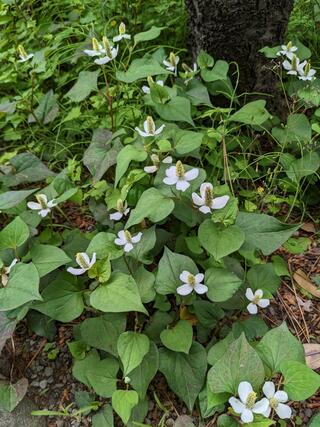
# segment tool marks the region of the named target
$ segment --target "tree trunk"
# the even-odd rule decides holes
[[[275,79],[272,72],[267,70],[265,66],[268,62],[258,50],[267,45],[273,46],[283,42],[294,0],[185,0],[189,13],[190,46],[194,57],[202,49],[217,59],[223,59],[237,62],[240,69],[240,89],[244,91],[255,91],[273,93]]]

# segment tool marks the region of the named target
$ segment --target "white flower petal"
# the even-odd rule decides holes
[[[208,293],[208,287],[206,285],[202,284],[195,284],[194,287],[195,292],[200,295],[205,294],[207,291]]]
[[[272,399],[270,398],[274,397],[275,391],[275,386],[273,382],[269,381],[268,381],[263,385],[263,389],[262,389],[265,396],[269,399]]]
[[[121,39],[124,37],[122,35],[118,35],[114,37],[113,38],[113,42],[117,42],[122,40]]]
[[[178,181],[178,177],[176,176],[172,176],[174,177],[167,177],[163,179],[163,182],[168,185],[175,185]]]
[[[287,402],[288,400],[288,394],[284,391],[281,390],[277,391],[274,395],[274,397],[278,402],[283,403]]]
[[[287,60],[285,60],[282,65],[283,65],[283,68],[287,70],[291,70],[292,68],[292,67],[291,63]]]
[[[66,269],[68,270],[67,271],[73,275],[80,275],[86,272],[86,269],[80,268],[76,268],[70,267]]]
[[[238,393],[241,400],[244,404],[246,404],[248,396],[253,390],[253,389],[250,383],[246,381],[243,381],[242,383],[241,381],[238,387]]]
[[[204,275],[203,273],[199,273],[195,275],[196,284],[197,283],[201,284],[200,283],[204,280]]]
[[[147,173],[151,174],[157,172],[158,168],[158,167],[154,165],[152,166],[148,166],[144,167],[144,171]]]
[[[87,55],[92,57],[96,56],[100,56],[101,54],[101,52],[100,51],[85,49],[87,50],[82,51]]]
[[[150,88],[148,86],[144,85],[143,87],[142,85],[142,90],[145,94],[149,94],[150,92]]]
[[[213,187],[211,183],[205,182],[201,184],[200,189],[200,193],[202,198],[205,199],[206,194],[206,190],[208,189],[212,192],[213,191]]]
[[[132,243],[126,243],[124,246],[124,250],[126,253],[130,252],[133,248],[133,247]]]
[[[247,288],[246,291],[245,295],[248,300],[251,301],[253,300],[254,296],[253,292],[251,288]]]
[[[192,286],[188,284],[186,284],[179,286],[177,289],[177,293],[180,295],[184,296],[188,295],[193,292],[193,288]]]
[[[162,163],[169,164],[171,164],[173,160],[171,156],[168,156],[162,160]]]
[[[43,218],[47,216],[50,212],[50,209],[43,209],[39,211],[39,215]]]
[[[178,179],[176,172],[176,166],[172,166],[167,169],[166,170],[165,172],[167,177],[176,177]]]
[[[96,252],[94,252],[92,256],[92,258],[89,264],[90,268],[96,263]]]
[[[266,411],[262,414],[264,417],[269,418],[271,411],[271,407],[269,406]]]
[[[163,125],[162,125],[156,130],[155,130],[154,134],[156,135],[160,134],[165,127],[164,123]]]
[[[90,265],[90,257],[84,252],[82,252],[79,254],[81,257],[81,259],[82,257],[86,265]],[[81,268],[82,267],[79,261],[78,263],[78,260],[76,260],[78,264],[78,266],[79,264]]]
[[[245,408],[241,415],[241,419],[243,423],[251,423],[253,421],[254,417],[252,411],[246,408]]]
[[[217,197],[213,199],[212,204],[212,209],[220,209],[224,208],[227,204],[230,198],[228,195],[224,195],[226,196]]]
[[[263,291],[260,289],[259,289],[255,291],[254,296],[257,297],[262,298],[263,296]]]
[[[41,210],[41,205],[39,203],[33,202],[28,202],[27,205],[30,209],[35,210]]]
[[[202,200],[204,199],[200,197],[197,193],[193,192],[192,195],[192,199],[194,204],[198,206],[203,206],[205,204],[205,200]]]
[[[114,220],[116,221],[120,220],[123,216],[123,213],[121,212],[116,212],[109,215],[110,220]]]
[[[250,303],[249,305],[248,303],[247,309],[250,314],[257,314],[258,310],[257,305],[252,303]]]
[[[123,239],[118,238],[117,237],[114,241],[115,244],[121,246],[125,245],[127,242],[122,240]]]
[[[15,258],[13,260],[7,268],[7,272],[10,273],[12,269],[16,264],[18,261],[18,260],[19,259]]]
[[[211,209],[207,206],[201,206],[199,209],[199,211],[203,213],[204,214],[206,214],[211,213]]]
[[[176,189],[180,191],[184,191],[183,192],[187,190],[190,186],[189,182],[188,182],[185,180],[178,179],[177,183],[176,184]]]
[[[190,272],[189,272],[185,270],[183,271],[182,272],[179,277],[182,282],[187,283],[188,283],[188,279],[190,274]]]
[[[149,135],[149,134],[141,130],[137,127],[135,127],[135,129],[139,134],[140,136],[144,137],[148,137]]]
[[[142,232],[137,233],[134,237],[133,235],[132,240],[133,243],[137,243],[141,240],[142,234]]]
[[[186,172],[185,172],[184,176],[187,181],[189,181],[193,180],[197,178],[199,174],[199,169],[194,168],[190,170]]]
[[[270,305],[270,300],[268,299],[261,299],[260,301],[259,299],[258,305],[259,307],[264,308],[265,308]]]
[[[118,233],[119,240],[120,238],[124,243],[127,242],[126,235],[124,230],[120,230]]]
[[[237,414],[241,414],[245,409],[245,405],[238,399],[234,397],[231,397],[229,400],[229,402],[232,408]]]
[[[291,418],[292,414],[292,409],[288,405],[281,403],[280,402],[275,410],[275,411],[279,417],[279,418],[283,419],[287,419]]]
[[[253,412],[258,414],[262,414],[263,413],[268,409],[269,405],[269,400],[265,398],[262,398],[261,400],[255,403],[252,409]]]

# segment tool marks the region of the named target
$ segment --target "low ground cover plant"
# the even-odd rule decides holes
[[[316,145],[319,132],[319,91],[316,73],[309,61],[312,52],[298,41],[264,49],[284,91],[288,112],[286,124],[269,112],[264,99],[244,100],[237,90],[237,66],[200,52],[195,64],[185,65],[182,53],[153,44],[164,29],[156,26],[135,34],[124,23],[118,22],[109,33],[83,34],[83,40],[69,50],[79,76],[64,95],[45,87],[56,52],[54,45],[39,51],[36,44],[18,45],[15,61],[18,79],[24,78],[27,86],[22,93],[3,100],[5,135],[24,135],[27,126],[39,137],[61,131],[76,139],[84,127],[93,138],[84,153],[67,145],[56,152],[56,160],[50,160],[35,147],[25,153],[20,149],[2,157],[0,207],[4,225],[0,233],[1,282],[0,289],[0,349],[12,334],[17,323],[37,313],[40,322],[49,329],[55,322],[74,323],[73,340],[67,344],[74,360],[73,375],[100,398],[84,409],[93,411],[93,426],[112,426],[114,410],[124,425],[142,425],[148,409],[148,386],[159,371],[170,387],[191,412],[197,403],[202,419],[218,414],[218,426],[268,426],[292,417],[290,402],[308,399],[319,387],[319,376],[306,365],[303,347],[284,324],[271,330],[259,315],[272,301],[284,277],[289,275],[285,261],[272,254],[286,242],[303,246],[305,242],[293,237],[312,206],[320,200],[317,193],[320,160]],[[81,213],[89,210],[97,223],[92,230],[83,232],[73,227],[68,217],[67,203],[73,203]],[[2,382],[0,389],[0,404],[10,411],[22,397],[20,383]],[[37,415],[66,415],[70,413],[39,411]],[[272,144],[272,151],[262,149],[262,140]],[[287,221],[294,210],[297,221]],[[280,210],[284,203],[288,207],[284,216]],[[58,168],[70,154],[66,167]]]

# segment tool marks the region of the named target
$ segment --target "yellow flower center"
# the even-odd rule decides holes
[[[262,297],[261,297],[257,295],[255,296],[254,297],[252,301],[253,304],[258,304]]]
[[[304,71],[304,75],[307,76],[309,73],[311,68],[311,64],[309,60],[305,67]]]
[[[18,48],[18,52],[21,57],[25,58],[27,55],[27,54],[23,46],[21,45],[19,45]]]
[[[122,22],[119,26],[119,33],[120,35],[124,35],[126,30],[126,27],[124,23]]]
[[[176,166],[176,174],[179,178],[183,178],[185,173],[185,171],[182,163],[179,159],[179,161],[177,161]]]
[[[99,44],[96,38],[92,38],[92,44],[93,50],[97,51],[98,53],[99,49]]]
[[[76,256],[76,260],[79,265],[84,269],[89,269],[90,267],[83,256],[82,253],[77,253]]]
[[[147,80],[149,87],[151,87],[154,83],[154,81],[152,77],[150,75],[149,77],[148,75]]]
[[[246,406],[248,409],[252,409],[255,403],[257,395],[257,394],[253,391],[249,393],[248,398],[247,396]]]
[[[103,45],[106,51],[108,57],[111,58],[112,58],[112,55],[110,43],[107,37],[105,36],[103,36]]]
[[[124,208],[124,205],[122,200],[120,199],[118,199],[117,202],[117,211],[119,212],[123,212]]]
[[[189,273],[188,278],[187,280],[189,285],[194,286],[195,284],[195,276],[191,274],[190,275]]]
[[[211,207],[213,199],[213,194],[212,190],[208,185],[205,189],[205,205],[209,207]]]
[[[272,409],[276,409],[278,406],[279,402],[274,397],[269,400],[269,404]]]
[[[292,70],[295,70],[296,72],[297,68],[297,56],[295,55],[293,55],[292,60]]]
[[[289,41],[287,45],[287,49],[290,50],[292,47],[293,46],[291,41]]]
[[[43,195],[40,194],[35,196],[42,209],[48,209],[47,202],[46,204],[46,200]]]
[[[160,159],[159,158],[156,154],[153,154],[149,157],[151,157],[152,162],[154,166],[159,167],[160,163]]]
[[[132,242],[132,238],[131,233],[127,230],[124,231],[127,242],[131,243]]]
[[[171,65],[175,67],[176,65],[176,56],[172,51],[169,56],[169,61],[171,64]]]
[[[154,134],[155,130],[155,125],[152,117],[150,116],[148,116],[147,119],[147,126],[148,134]]]
[[[265,191],[263,187],[259,186],[257,189],[257,193],[260,194],[264,193],[264,191]]]

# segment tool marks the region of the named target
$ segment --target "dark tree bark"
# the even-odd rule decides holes
[[[190,45],[194,58],[202,48],[216,59],[224,59],[237,62],[240,69],[240,89],[248,91],[273,92],[272,83],[274,79],[271,72],[265,69],[266,59],[257,51],[266,45],[273,46],[283,42],[294,0],[185,0],[189,13]]]

